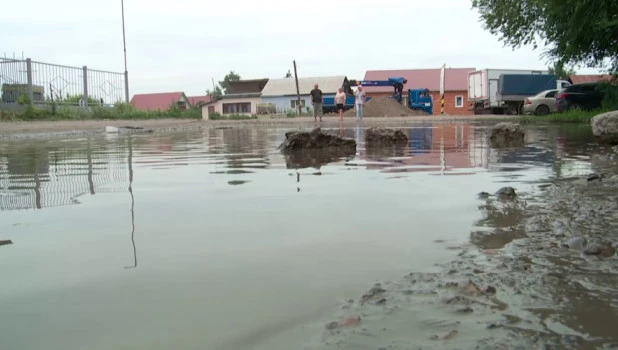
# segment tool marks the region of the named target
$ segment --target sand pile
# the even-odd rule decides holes
[[[426,115],[425,111],[416,111],[400,104],[394,99],[390,97],[372,97],[365,105],[363,117],[396,117],[403,116]],[[344,117],[355,117],[355,113],[354,108],[344,112]]]

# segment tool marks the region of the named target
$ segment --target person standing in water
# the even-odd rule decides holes
[[[355,93],[355,99],[356,117],[357,121],[362,120],[363,116],[363,111],[366,98],[366,94],[363,90],[362,86],[359,85]]]
[[[344,93],[342,88],[339,88],[338,91],[335,96],[335,100],[336,108],[339,114],[340,120],[341,122],[343,119],[343,114],[346,97],[346,94]]]

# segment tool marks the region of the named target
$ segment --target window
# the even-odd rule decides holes
[[[246,114],[251,113],[251,103],[245,102],[247,103],[223,103],[222,107],[223,111],[223,114]]]
[[[463,96],[460,95],[455,97],[455,107],[458,108],[463,108],[464,106],[464,100]]]
[[[544,96],[547,98],[554,98],[557,92],[557,90],[553,90],[549,92]]]
[[[298,100],[296,99],[292,100],[291,101],[291,107],[292,109],[296,109],[297,107]],[[305,100],[301,98],[300,103],[301,108],[305,108]]]

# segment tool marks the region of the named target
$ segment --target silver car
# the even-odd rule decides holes
[[[532,97],[526,98],[523,108],[524,113],[527,114],[546,115],[550,113],[555,113],[556,109],[555,96],[558,91],[556,88],[551,90],[546,90]]]

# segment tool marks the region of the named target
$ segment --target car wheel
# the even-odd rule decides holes
[[[541,105],[536,108],[535,113],[536,115],[543,116],[549,114],[550,110],[548,106],[546,105]]]
[[[569,111],[581,111],[582,109],[582,107],[580,105],[576,104],[571,104],[573,105],[569,105],[568,110]]]

